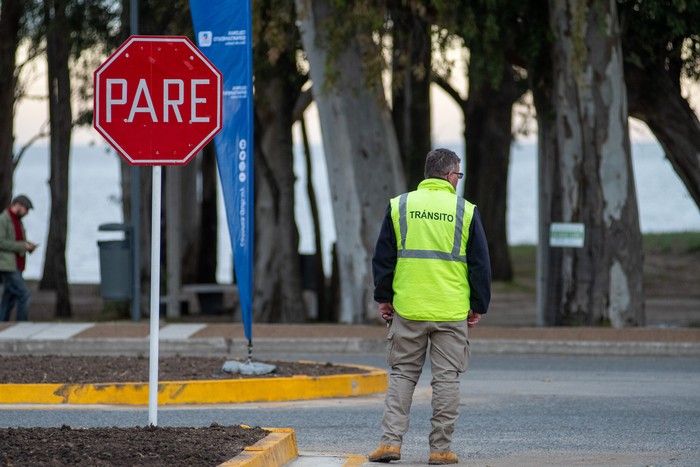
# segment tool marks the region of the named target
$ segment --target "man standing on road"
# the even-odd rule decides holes
[[[448,149],[435,149],[427,155],[424,172],[425,180],[419,184],[418,189],[392,199],[380,231],[373,259],[374,297],[382,317],[389,324],[387,360],[391,368],[389,387],[386,395],[380,446],[368,457],[371,462],[387,462],[400,459],[401,444],[408,427],[413,393],[429,349],[432,372],[432,408],[429,465],[457,464],[458,458],[451,450],[452,433],[459,414],[459,375],[467,369],[469,358],[468,328],[474,327],[489,307],[491,276],[487,242],[476,207],[456,194],[457,182],[464,176],[460,171],[460,158]]]
[[[26,321],[28,317],[28,311],[30,292],[22,276],[25,265],[26,252],[32,253],[38,245],[26,240],[26,234],[21,220],[33,207],[29,198],[21,194],[13,199],[10,206],[0,216],[0,273],[3,283],[3,292],[0,304],[0,321],[8,321],[12,310],[17,304],[17,321]]]

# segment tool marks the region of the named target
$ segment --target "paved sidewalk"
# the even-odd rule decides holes
[[[700,328],[634,328],[630,329],[499,327],[480,326],[469,332],[473,353],[610,355],[700,356]],[[20,354],[93,355],[148,355],[150,324],[146,321],[140,323],[126,322],[92,323],[30,322],[0,324],[0,355]],[[386,327],[378,325],[298,324],[254,324],[253,339],[255,354],[317,353],[321,355],[356,353],[383,353],[385,348]],[[163,324],[159,330],[159,348],[162,355],[184,354],[193,355],[220,355],[243,356],[247,354],[247,343],[241,323],[186,323],[182,324]]]

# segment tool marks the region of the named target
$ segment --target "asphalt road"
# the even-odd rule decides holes
[[[473,358],[468,372],[463,376],[461,388],[462,413],[453,439],[453,450],[460,456],[463,465],[490,466],[592,465],[597,466],[700,466],[700,358],[518,356],[478,356]],[[212,423],[295,428],[300,452],[340,452],[365,455],[377,446],[384,395],[355,398],[313,401],[196,407],[159,408],[158,421],[160,426],[205,426]],[[0,407],[0,427],[60,426],[66,424],[74,427],[121,426],[142,426],[148,423],[148,409],[104,407]],[[425,465],[427,459],[430,406],[429,368],[416,389],[409,431],[404,441],[401,466]],[[383,355],[334,356],[331,361],[386,367]],[[287,355],[287,359],[325,360],[311,355]],[[257,355],[260,359],[280,356]]]

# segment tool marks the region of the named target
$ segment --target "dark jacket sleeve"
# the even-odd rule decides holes
[[[470,287],[470,308],[477,313],[484,314],[488,311],[491,295],[491,273],[488,246],[478,210],[475,208],[474,213],[470,227],[469,237],[467,245],[467,252],[468,280]]]
[[[393,284],[394,272],[397,261],[397,257],[396,238],[391,217],[391,206],[389,205],[386,211],[386,215],[382,224],[372,260],[372,269],[375,289],[374,290],[374,300],[379,303],[391,303],[393,300]]]

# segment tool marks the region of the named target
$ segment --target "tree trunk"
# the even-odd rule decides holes
[[[218,238],[217,184],[215,144],[211,143],[204,147],[201,159],[201,177],[202,182],[199,233],[198,251],[196,259],[197,267],[196,283],[216,283]]]
[[[151,221],[151,194],[152,176],[151,169],[147,167],[139,167],[135,171],[122,157],[115,153],[115,157],[119,157],[120,165],[123,215],[124,223],[132,224],[132,209],[133,205],[131,185],[133,183],[132,176],[135,172],[139,174],[140,192],[140,208],[139,223],[140,231],[139,238],[134,241],[139,241],[140,292],[140,310],[148,309],[150,301],[149,283],[150,279],[150,247],[151,231],[150,227]]]
[[[294,212],[294,182],[293,163],[292,112],[298,90],[290,89],[290,83],[284,80],[282,72],[278,76],[256,81],[256,115],[260,124],[256,126],[258,133],[256,148],[255,184],[256,188],[255,221],[256,244],[254,288],[254,321],[259,322],[304,322],[306,317],[302,296],[301,270],[298,249],[298,236]],[[287,60],[286,73],[295,72],[295,64]]]
[[[537,305],[538,315],[537,324],[541,326],[555,324],[557,319],[556,308],[550,306],[545,309],[545,304],[554,303],[562,293],[562,281],[553,281],[549,267],[550,261],[558,265],[561,261],[562,248],[549,248],[549,227],[552,219],[561,219],[561,210],[554,213],[552,204],[554,188],[558,181],[556,164],[558,159],[557,152],[557,136],[553,95],[554,93],[552,68],[550,59],[547,55],[540,63],[530,67],[528,75],[538,122],[538,166],[537,171],[539,175],[538,185],[538,242],[536,263],[537,279]]]
[[[549,325],[594,324],[611,323],[615,328],[644,325],[644,304],[642,274],[642,243],[632,168],[619,27],[615,0],[603,0],[587,3],[570,0],[563,2],[550,0],[550,22],[553,33],[553,108],[555,112],[555,138],[544,140],[557,146],[543,151],[543,155],[553,155],[556,160],[542,160],[545,171],[541,173],[545,183],[552,183],[549,198],[544,201],[551,217],[542,222],[582,223],[585,227],[584,247],[561,249],[549,255],[546,266],[549,275],[543,315],[549,318]]]
[[[255,91],[255,237],[256,241],[253,286],[253,321],[272,322],[305,322],[306,312],[302,296],[301,264],[298,249],[299,238],[296,226],[294,185],[292,128],[294,121],[294,109],[304,81],[297,69],[297,49],[300,36],[294,22],[294,0],[286,0],[282,2],[260,1],[253,7],[253,23]]]
[[[192,283],[196,280],[197,274],[197,263],[198,237],[200,229],[200,223],[201,211],[197,193],[197,180],[201,158],[198,157],[182,168],[181,166],[181,185],[182,189],[180,210],[181,214],[181,237],[180,242],[181,250],[179,259],[181,263],[181,283]]]
[[[72,126],[71,89],[69,65],[70,47],[70,30],[66,15],[66,0],[46,0],[44,5],[47,30],[48,92],[49,97],[50,137],[50,180],[51,206],[50,223],[44,267],[40,288],[45,289],[55,289],[57,293],[56,317],[70,317],[71,313],[65,254],[66,250],[69,189],[69,161]]]
[[[390,11],[393,22],[393,46],[392,115],[405,172],[408,189],[413,191],[424,178],[425,157],[431,149],[431,128],[430,109],[431,43],[430,25],[416,12],[404,5],[397,5]]]
[[[13,155],[14,133],[14,116],[15,96],[17,80],[16,53],[19,42],[19,35],[21,20],[25,10],[26,0],[4,0],[0,5],[0,210],[8,206],[11,202],[13,185]]]
[[[373,284],[370,265],[378,233],[389,199],[405,190],[405,183],[396,135],[384,96],[380,75],[368,76],[364,60],[376,59],[381,52],[371,39],[371,30],[344,42],[344,49],[339,51],[331,66],[342,71],[334,81],[327,80],[326,71],[331,59],[327,49],[319,41],[331,8],[330,0],[297,0],[297,8],[305,51],[309,60],[315,98],[318,108],[331,187],[338,240],[337,247],[341,287],[339,320],[344,323],[356,323],[378,318],[373,298]]]
[[[512,138],[512,129],[511,120],[513,103],[525,92],[525,87],[514,80],[514,74],[511,67],[506,65],[503,69],[499,88],[495,89],[487,76],[480,76],[479,71],[484,68],[477,66],[469,66],[469,93],[466,105],[465,118],[466,164],[465,197],[478,206],[488,243],[493,280],[512,280],[513,273],[507,239],[507,198],[509,157]],[[470,63],[488,58],[479,56],[473,50]]]
[[[300,119],[301,133],[303,143],[305,160],[306,174],[306,190],[313,224],[315,253],[313,262],[314,266],[314,278],[316,286],[317,312],[316,320],[328,322],[332,321],[331,308],[327,302],[326,283],[326,278],[324,270],[321,228],[321,223],[316,194],[313,181],[313,168],[311,154],[311,150],[304,116],[302,114]]]
[[[664,64],[651,64],[642,68],[626,61],[625,72],[630,115],[645,122],[659,141],[673,167],[698,207],[700,208],[700,139],[700,123],[697,116],[681,93],[679,68],[672,68],[675,72],[664,70]]]
[[[140,221],[141,235],[140,242],[141,294],[141,309],[146,310],[150,316],[151,311],[150,306],[151,270],[151,257],[152,221],[153,187],[153,168],[149,167],[140,167],[139,171],[141,187],[140,194],[141,198]],[[161,210],[160,226],[163,225],[162,218],[163,214]],[[164,188],[163,184],[161,184],[162,189],[161,194],[161,201]],[[161,265],[163,264],[164,257],[161,253]],[[161,236],[161,252],[162,250],[163,236]],[[160,292],[160,283],[157,288]],[[161,282],[164,276],[161,275]]]

